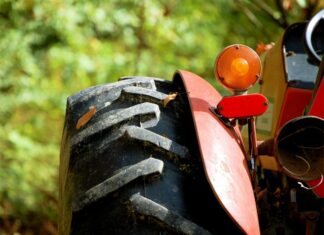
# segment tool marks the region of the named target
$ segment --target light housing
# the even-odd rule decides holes
[[[215,65],[215,75],[223,86],[232,91],[236,92],[240,92],[245,91],[254,85],[260,76],[261,72],[261,62],[259,57],[257,53],[249,47],[241,44],[227,46],[219,55],[216,60]]]

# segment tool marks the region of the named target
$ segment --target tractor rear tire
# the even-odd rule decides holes
[[[88,88],[68,98],[65,123],[62,140],[60,162],[60,219],[59,226],[60,234],[130,234],[134,235],[153,234],[217,234],[220,230],[224,234],[240,234],[239,230],[216,200],[206,180],[200,160],[196,137],[186,92],[180,79],[172,82],[154,78],[138,77],[129,77],[115,83]],[[169,93],[177,94],[174,100],[170,99]],[[83,122],[77,127],[78,120],[86,116]],[[89,114],[89,108],[96,111]]]

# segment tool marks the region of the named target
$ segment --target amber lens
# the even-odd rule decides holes
[[[234,76],[238,77],[242,77],[246,75],[248,73],[249,69],[249,65],[247,61],[243,58],[237,58],[233,60],[231,64],[231,72]]]
[[[250,48],[244,45],[233,45],[224,49],[219,56],[216,62],[215,69],[215,73],[217,77],[224,86],[232,90],[237,91],[242,91],[246,90],[255,84],[260,75],[261,71],[261,62],[257,53]]]

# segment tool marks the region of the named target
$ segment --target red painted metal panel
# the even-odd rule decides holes
[[[242,148],[242,140],[238,129],[230,129],[224,126],[220,120],[208,109],[216,106],[222,97],[210,84],[195,74],[185,71],[177,71],[181,77],[187,91],[194,121],[202,158],[207,179],[216,197],[224,209],[246,234],[256,235],[260,233],[256,205],[249,172],[245,158],[245,154]]]
[[[312,115],[324,118],[324,78],[323,78],[320,85],[318,89],[309,113],[309,115]],[[316,187],[320,182],[321,179],[316,179],[318,180],[313,180],[306,183],[311,187],[315,187],[313,190],[314,193],[319,197],[324,198],[324,185],[323,181],[318,187]]]
[[[320,85],[318,89],[317,90],[316,95],[315,97],[309,113],[309,115],[312,115],[317,116],[323,118],[324,118],[324,77],[323,77]]]
[[[321,179],[311,180],[313,181],[308,181],[307,183],[309,187],[314,187],[314,189],[312,190],[318,197],[323,198],[324,198],[324,184],[322,179],[320,178]],[[319,184],[321,185],[318,185]]]
[[[221,115],[227,118],[244,118],[262,115],[267,109],[268,105],[268,103],[267,98],[260,94],[248,94],[246,95],[240,95],[224,97],[222,99],[217,105],[217,109]]]
[[[312,92],[313,91],[304,89],[288,87],[285,94],[281,111],[281,115],[280,115],[277,127],[277,131],[278,130],[286,123],[294,118],[298,117],[304,114],[304,111],[306,107],[309,103],[311,99],[312,93]]]

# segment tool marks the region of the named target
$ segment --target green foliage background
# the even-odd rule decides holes
[[[246,44],[254,48],[260,40],[267,43],[277,40],[282,30],[275,21],[284,15],[276,7],[276,1],[268,3],[273,11],[273,19],[253,1],[245,0],[236,1],[218,0],[195,1],[191,0],[112,0],[106,1],[92,0],[0,0],[0,180],[0,223],[8,217],[18,218],[25,224],[31,223],[31,214],[37,223],[38,219],[46,218],[55,221],[57,216],[57,190],[59,147],[64,118],[66,97],[92,85],[116,81],[120,76],[135,75],[153,76],[171,79],[175,69],[183,69],[192,71],[207,79],[213,79],[213,62],[223,46],[234,43]],[[300,11],[308,1],[300,1],[287,15],[291,22],[304,18]]]

